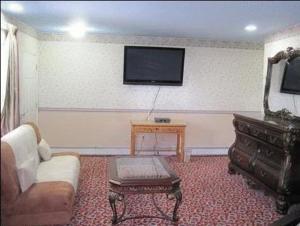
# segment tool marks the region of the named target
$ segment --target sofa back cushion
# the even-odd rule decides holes
[[[24,191],[32,185],[35,181],[36,174],[40,161],[39,156],[37,150],[37,137],[34,128],[30,125],[23,125],[10,132],[0,139],[5,142],[10,146],[15,158],[16,164],[16,168],[19,181],[22,191]]]
[[[1,141],[3,141],[9,144],[13,150],[16,161],[16,167],[19,168],[23,163],[32,158],[34,158],[34,167],[37,169],[40,159],[39,161],[39,156],[37,150],[38,145],[37,144],[37,138],[35,132],[35,131],[32,126],[28,125],[21,125],[1,138]]]

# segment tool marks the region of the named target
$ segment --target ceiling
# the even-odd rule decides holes
[[[90,33],[103,34],[134,35],[180,37],[186,37],[217,40],[242,41],[259,42],[264,40],[268,35],[286,28],[300,23],[300,2],[294,1],[240,1],[236,2],[232,1],[162,1],[29,1],[19,2],[23,7],[23,12],[15,13],[8,10],[9,1],[1,1],[1,10],[6,14],[14,17],[41,32],[63,33],[72,21],[80,19],[85,21],[90,28]],[[243,29],[247,24],[256,24],[257,30],[253,32],[248,32]]]

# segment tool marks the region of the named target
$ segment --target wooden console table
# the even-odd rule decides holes
[[[131,121],[131,146],[130,153],[131,155],[135,155],[136,134],[141,133],[173,133],[177,134],[177,144],[176,153],[179,161],[183,161],[184,159],[184,151],[185,129],[186,125],[184,122],[172,120],[171,121],[170,123],[157,123],[153,121],[149,121],[145,120],[143,121]]]

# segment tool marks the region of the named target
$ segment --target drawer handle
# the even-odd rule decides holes
[[[261,153],[261,149],[258,149],[257,152],[260,153]]]
[[[274,152],[270,150],[268,150],[267,149],[266,154],[268,157],[272,156]]]
[[[262,170],[260,170],[260,175],[263,177],[267,176],[266,175],[266,173]]]
[[[279,138],[270,136],[270,143],[274,144],[278,139]]]
[[[251,143],[251,141],[247,140],[245,140],[245,143],[247,147],[249,147]]]
[[[260,131],[255,129],[254,128],[253,133],[255,136],[259,135]]]

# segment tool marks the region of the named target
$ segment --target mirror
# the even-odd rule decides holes
[[[264,98],[264,111],[266,116],[278,117],[284,120],[300,121],[300,88],[297,84],[299,83],[300,75],[299,64],[300,54],[300,50],[295,50],[289,46],[286,51],[282,51],[276,54],[275,56],[268,59],[268,67],[265,87]],[[290,82],[292,78],[294,81]]]

